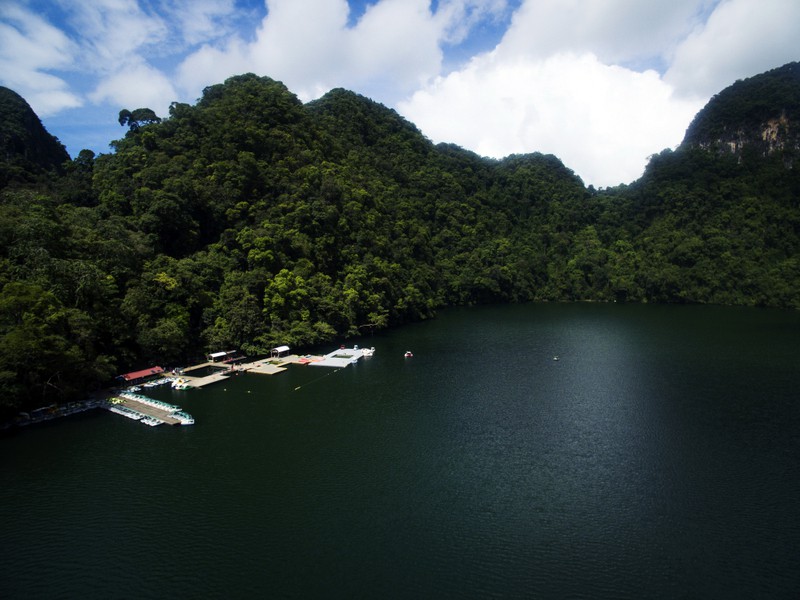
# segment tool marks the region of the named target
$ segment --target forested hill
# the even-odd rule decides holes
[[[15,180],[32,182],[41,172],[60,169],[64,162],[70,159],[63,145],[46,131],[38,117],[23,98],[10,89],[0,86],[0,188]]]
[[[146,108],[120,113],[127,134],[113,143],[115,153],[96,156],[86,150],[43,183],[13,182],[0,191],[0,401],[7,409],[69,399],[128,370],[155,364],[170,367],[210,350],[238,348],[249,354],[263,353],[278,344],[305,347],[432,316],[440,307],[471,303],[541,301],[703,302],[800,308],[800,179],[790,166],[791,147],[783,146],[764,156],[747,157],[689,144],[653,157],[643,177],[632,185],[600,191],[589,188],[554,156],[532,154],[491,161],[452,145],[434,145],[396,112],[357,94],[338,89],[305,106],[278,81],[244,74],[207,88],[196,105],[174,103],[163,121]]]

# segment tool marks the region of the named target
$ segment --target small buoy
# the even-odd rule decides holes
[[[559,359],[559,358],[557,355],[553,357],[554,362],[555,361],[558,361]]]

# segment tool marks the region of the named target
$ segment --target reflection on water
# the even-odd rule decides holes
[[[800,541],[798,521],[800,418],[795,392],[800,315],[751,309],[606,305],[540,305],[452,310],[436,319],[354,342],[376,348],[376,356],[337,372],[297,366],[277,376],[243,375],[202,390],[150,392],[157,398],[176,401],[196,417],[192,428],[149,428],[109,414],[89,415],[26,431],[0,442],[0,509],[11,518],[0,533],[0,594],[6,597],[119,597],[134,589],[139,597],[213,596],[336,597],[664,597],[792,597],[800,585],[795,553]]]

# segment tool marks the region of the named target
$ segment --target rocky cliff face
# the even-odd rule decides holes
[[[784,111],[778,118],[767,121],[761,131],[761,139],[763,143],[765,152],[769,154],[776,151],[790,149],[798,149],[798,144],[800,141],[797,134],[797,129],[789,119]]]
[[[709,150],[722,150],[739,155],[747,148],[755,151],[759,156],[766,157],[777,152],[800,151],[800,138],[796,124],[791,122],[783,111],[779,117],[770,119],[754,127],[737,127],[726,128],[719,137],[695,141],[693,145]]]

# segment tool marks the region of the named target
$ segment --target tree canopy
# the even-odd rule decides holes
[[[127,125],[132,132],[138,131],[142,126],[155,123],[160,123],[161,119],[157,116],[153,110],[148,108],[138,108],[132,111],[123,108],[120,112],[118,120],[121,126]]]

